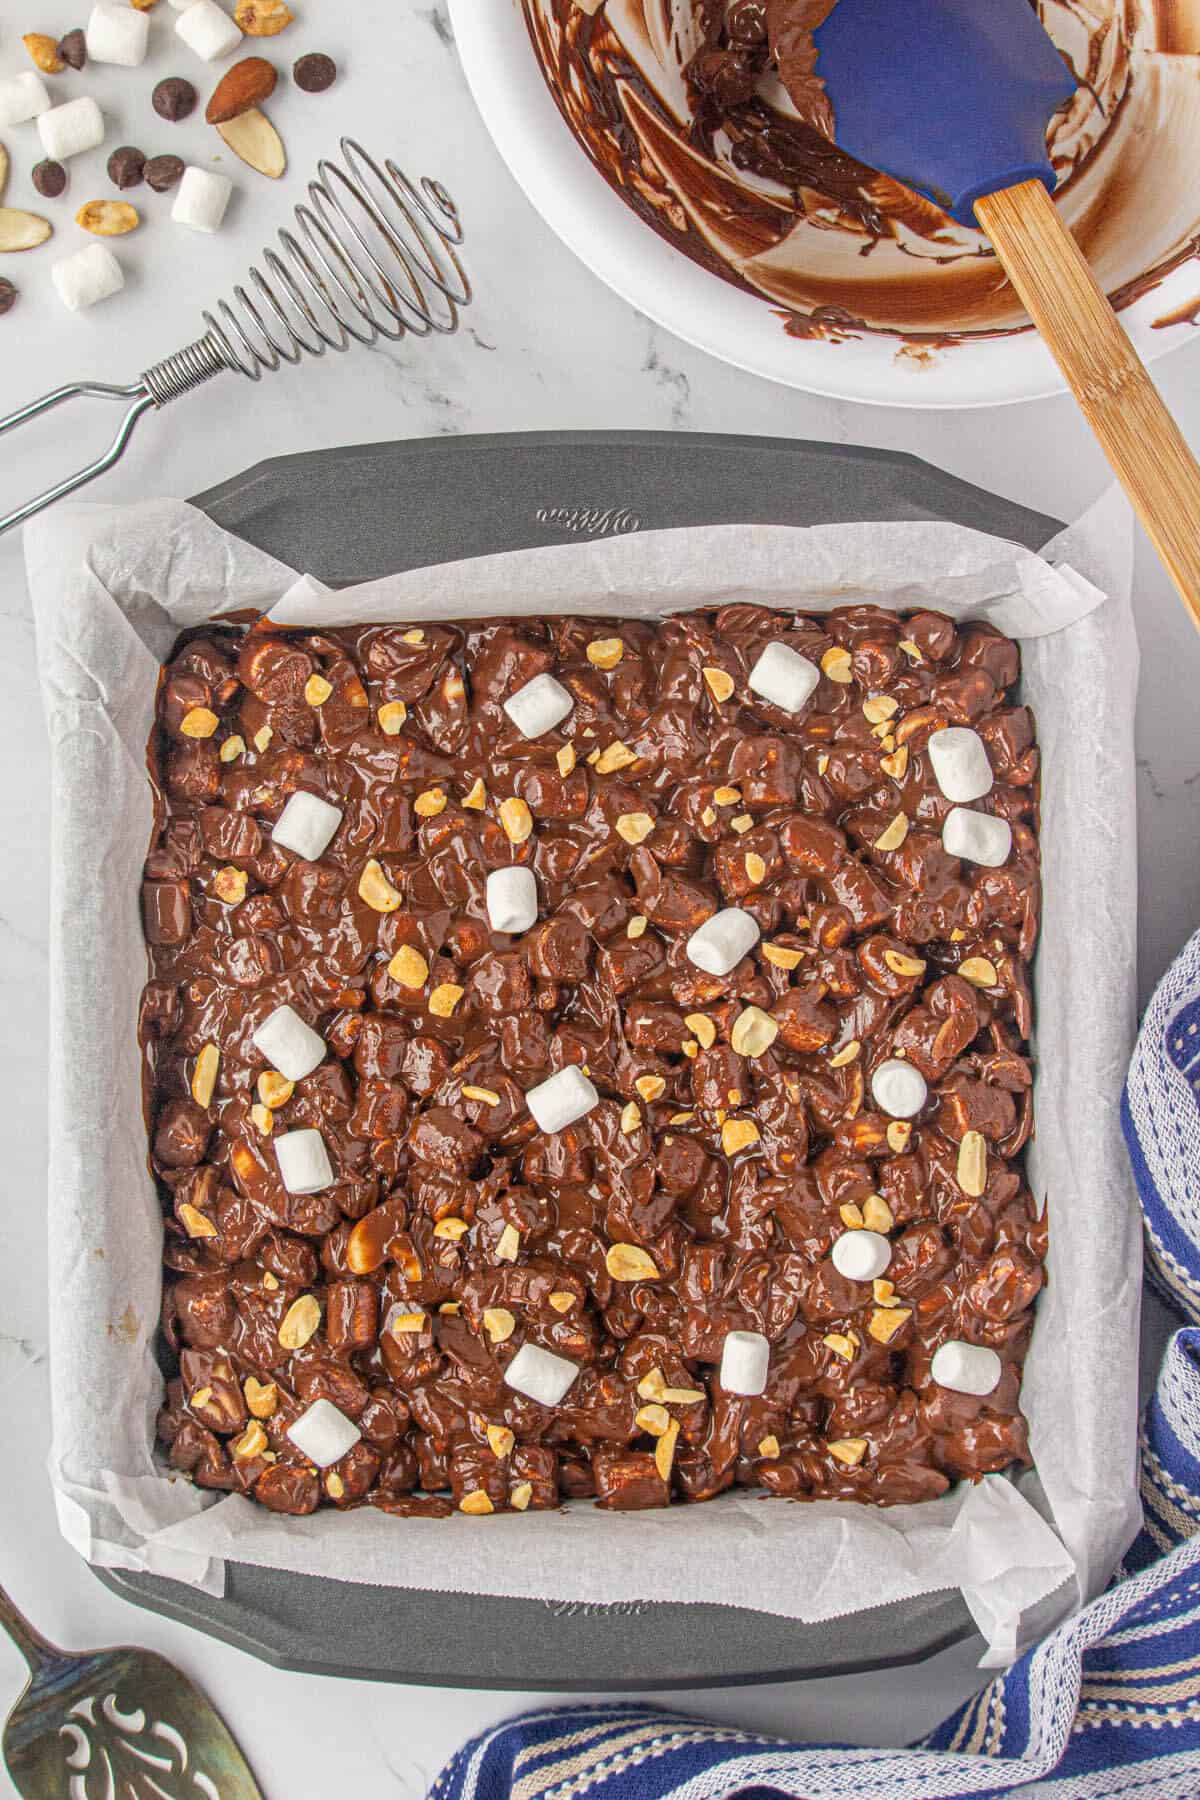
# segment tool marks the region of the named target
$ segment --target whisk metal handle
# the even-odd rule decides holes
[[[471,302],[471,286],[456,252],[464,234],[453,200],[439,182],[425,179],[418,188],[390,158],[379,161],[352,138],[341,139],[343,165],[322,159],[305,201],[294,210],[294,230],[284,229],[261,257],[267,272],[252,266],[246,285],[234,288],[234,298],[203,314],[205,335],[146,370],[130,385],[76,382],[51,391],[0,420],[0,436],[75,398],[97,398],[131,402],[110,446],[91,463],[0,518],[1,535],[110,469],[122,454],[140,417],[228,370],[255,381],[283,366],[359,344],[456,331],[459,309]]]

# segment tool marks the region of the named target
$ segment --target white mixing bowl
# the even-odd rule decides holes
[[[691,259],[641,219],[601,174],[549,92],[519,0],[449,0],[457,46],[477,104],[503,159],[555,233],[606,283],[667,330],[736,366],[799,389],[869,403],[928,408],[961,408],[1012,402],[1060,391],[1064,385],[1048,353],[1017,310],[993,309],[985,323],[1009,327],[998,332],[960,330],[969,320],[954,312],[971,262],[947,262],[927,240],[876,244],[869,258],[851,234],[804,222],[780,254],[760,259],[755,279],[772,288],[772,263],[786,262],[786,287],[768,296],[734,285]],[[1041,0],[1045,23],[1103,99],[1107,128],[1097,140],[1096,108],[1085,118],[1086,103],[1063,124],[1058,161],[1076,165],[1059,201],[1142,356],[1151,361],[1189,339],[1200,314],[1200,0]],[[888,282],[913,284],[914,254],[931,296],[919,341],[890,328]],[[838,304],[871,327],[813,337],[790,335],[786,316],[801,313],[804,296],[812,305]],[[691,13],[687,0],[606,0],[616,21],[653,16]],[[528,0],[542,21],[553,21],[553,0]]]

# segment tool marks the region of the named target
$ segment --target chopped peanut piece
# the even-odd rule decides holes
[[[926,660],[917,644],[911,639],[899,640],[898,648],[915,664],[922,664]]]
[[[189,710],[183,717],[180,724],[180,731],[186,737],[201,740],[211,738],[219,727],[219,720],[217,714],[207,707],[197,707]]]
[[[423,645],[425,641],[425,634],[422,628],[411,628],[402,633],[402,641],[410,645],[417,646]]]
[[[660,1368],[654,1367],[637,1382],[637,1394],[645,1400],[660,1401],[665,1393],[665,1379]]]
[[[274,1109],[282,1107],[292,1098],[294,1091],[294,1084],[275,1070],[265,1070],[258,1076],[257,1087],[259,1097],[264,1106]]]
[[[426,1329],[427,1316],[422,1309],[393,1314],[389,1328],[394,1336],[419,1335]]]
[[[884,953],[884,960],[888,968],[896,975],[905,978],[917,978],[923,974],[927,965],[923,960],[889,948]]]
[[[212,1103],[220,1062],[220,1053],[217,1045],[211,1042],[204,1045],[197,1057],[191,1083],[192,1098],[199,1107],[206,1108]]]
[[[558,1290],[549,1294],[548,1303],[557,1313],[564,1314],[572,1309],[576,1302],[576,1297],[573,1292],[566,1290]]]
[[[388,962],[388,976],[400,985],[412,990],[417,990],[423,987],[429,977],[429,964],[424,955],[412,945],[402,945]]]
[[[853,1360],[857,1346],[855,1339],[847,1334],[831,1333],[824,1336],[822,1340],[823,1344],[842,1360],[849,1361]]]
[[[532,813],[524,800],[514,796],[507,798],[499,804],[499,812],[500,822],[510,843],[518,845],[524,842],[530,837],[533,827]]]
[[[644,1075],[637,1078],[634,1083],[635,1089],[646,1104],[651,1104],[661,1098],[666,1088],[666,1083],[663,1077],[655,1075]]]
[[[460,1241],[468,1232],[470,1228],[467,1221],[459,1217],[451,1216],[438,1220],[433,1230],[434,1239],[453,1242]]]
[[[803,953],[800,949],[764,942],[762,949],[764,959],[769,963],[786,971],[793,971],[803,959]]]
[[[667,1429],[658,1439],[654,1453],[655,1465],[658,1473],[665,1483],[669,1481],[673,1464],[676,1444],[679,1434],[679,1423],[672,1419]]]
[[[692,1013],[685,1015],[684,1022],[705,1050],[711,1048],[716,1039],[717,1031],[715,1022],[704,1013]]]
[[[629,939],[634,940],[639,938],[645,933],[648,922],[644,915],[633,915],[627,925],[626,934]]]
[[[834,1068],[841,1068],[854,1062],[859,1056],[861,1052],[861,1043],[856,1039],[851,1039],[830,1058],[830,1066]]]
[[[391,884],[378,860],[372,858],[367,861],[360,877],[357,890],[359,897],[374,910],[382,914],[388,914],[397,910],[401,904],[402,897],[399,891]]]
[[[834,1458],[845,1465],[853,1467],[861,1463],[869,1447],[868,1440],[860,1438],[828,1441],[826,1447]]]
[[[833,645],[822,655],[820,666],[822,671],[831,681],[843,685],[849,685],[853,679],[851,655],[849,651],[839,646]]]
[[[220,747],[219,754],[219,760],[225,764],[229,764],[237,760],[245,753],[246,747],[244,739],[240,735],[234,734],[224,740]]]
[[[273,738],[274,732],[270,726],[263,726],[254,736],[253,740],[255,749],[259,754],[263,754],[268,748]]]
[[[319,708],[330,698],[333,692],[332,684],[323,676],[315,672],[307,681],[304,691],[304,697],[307,704],[313,708]]]
[[[239,904],[245,899],[248,886],[248,875],[245,871],[230,865],[217,870],[213,880],[213,888],[217,898],[228,906],[233,907]]]
[[[620,637],[593,640],[587,647],[586,653],[588,661],[596,667],[606,671],[613,669],[622,661],[625,648],[623,641]]]
[[[631,750],[621,740],[615,740],[599,753],[594,764],[597,774],[608,774],[629,766],[637,761],[636,753]]]
[[[769,1460],[778,1459],[782,1453],[778,1438],[773,1434],[768,1434],[758,1443],[758,1454],[763,1458]]]
[[[408,711],[406,703],[400,699],[384,703],[378,708],[377,721],[384,734],[390,736],[399,735],[407,719]]]
[[[635,846],[645,841],[654,831],[656,822],[650,814],[641,811],[620,815],[617,820],[615,828],[618,834],[625,842]]]
[[[503,1460],[510,1455],[515,1445],[515,1435],[509,1428],[489,1423],[486,1430],[486,1435],[491,1449],[497,1460]]]
[[[891,1120],[888,1125],[886,1135],[888,1146],[896,1154],[903,1154],[909,1147],[911,1140],[913,1127],[910,1120]]]
[[[730,821],[732,829],[740,835],[752,829],[754,821],[751,815],[747,813],[735,817]]]
[[[623,1107],[620,1117],[620,1128],[623,1135],[631,1135],[638,1130],[642,1122],[642,1114],[636,1103],[631,1101]]]
[[[514,1333],[516,1325],[515,1317],[511,1311],[505,1308],[487,1308],[482,1315],[483,1323],[491,1343],[503,1343]]]
[[[487,800],[487,791],[482,778],[476,778],[469,791],[461,802],[464,809],[481,811],[485,809]]]
[[[848,1229],[860,1229],[864,1227],[865,1222],[862,1210],[856,1203],[843,1203],[839,1208],[839,1216],[844,1226]]]
[[[476,1516],[489,1515],[495,1512],[494,1505],[485,1490],[478,1489],[465,1494],[460,1503],[459,1510],[464,1513]]]
[[[659,1279],[659,1270],[652,1257],[643,1248],[625,1243],[615,1243],[608,1248],[605,1259],[607,1272],[614,1281],[627,1282]]]
[[[870,696],[863,704],[862,709],[865,719],[874,726],[892,719],[899,709],[899,704],[893,697],[885,695]]]
[[[760,1135],[757,1125],[751,1119],[728,1119],[722,1124],[721,1131],[722,1149],[727,1156],[733,1156],[759,1142]]]
[[[439,786],[422,791],[413,802],[413,808],[418,817],[425,819],[439,816],[447,807],[447,796]]]
[[[320,1325],[321,1313],[319,1303],[313,1294],[304,1294],[292,1304],[279,1327],[278,1341],[283,1348],[292,1351],[300,1349],[313,1337]]]
[[[714,701],[718,704],[722,704],[730,699],[735,690],[735,682],[728,672],[717,667],[707,666],[702,669],[704,681]]]
[[[465,990],[462,986],[451,983],[441,983],[433,989],[429,997],[429,1012],[435,1016],[449,1019],[464,996]]]
[[[212,1238],[218,1235],[218,1226],[197,1208],[191,1204],[186,1202],[179,1205],[178,1212],[179,1220],[189,1238],[194,1239]]]
[[[906,839],[909,828],[909,821],[905,812],[899,812],[875,841],[873,848],[878,851],[889,852],[900,848]]]
[[[733,786],[719,786],[714,791],[713,798],[715,805],[724,806],[738,803],[742,797],[741,790]]]
[[[251,1107],[251,1120],[261,1135],[266,1136],[271,1134],[273,1130],[274,1120],[273,1112],[265,1105],[258,1103]]]
[[[903,745],[898,749],[881,757],[880,765],[883,771],[899,782],[903,780],[907,772],[909,760],[909,750],[907,745]]]
[[[262,1455],[269,1445],[268,1437],[258,1422],[254,1420],[241,1435],[230,1443],[230,1453],[236,1461],[250,1461]]]
[[[884,1235],[894,1228],[894,1218],[890,1208],[881,1195],[874,1193],[866,1198],[862,1205],[862,1215],[863,1223],[866,1228]]]
[[[744,859],[744,865],[747,877],[753,886],[760,886],[766,878],[767,872],[767,864],[762,856],[754,852],[748,852]]]
[[[774,1019],[755,1005],[744,1009],[735,1022],[730,1033],[730,1044],[736,1054],[750,1058],[757,1058],[772,1046],[778,1036],[779,1028]]]
[[[533,1492],[532,1483],[527,1481],[519,1484],[512,1489],[510,1495],[510,1504],[514,1510],[522,1512],[527,1509],[531,1501]]]
[[[635,1421],[641,1430],[656,1437],[660,1437],[666,1433],[672,1422],[671,1417],[664,1406],[659,1403],[650,1403],[640,1407],[635,1416]]]
[[[324,1482],[326,1491],[330,1498],[336,1502],[344,1498],[345,1494],[345,1484],[343,1478],[335,1471],[331,1470],[326,1474]]]
[[[998,985],[999,978],[997,970],[993,962],[984,956],[976,956],[965,959],[957,968],[958,975],[973,985],[982,988],[993,988]]]
[[[515,1262],[520,1249],[520,1234],[516,1227],[510,1224],[505,1224],[497,1244],[495,1252],[496,1260],[501,1261]]]
[[[473,1085],[467,1085],[462,1088],[462,1094],[464,1098],[489,1106],[494,1106],[500,1104],[500,1095],[493,1090]]]
[[[883,1278],[875,1278],[872,1284],[874,1300],[879,1307],[891,1307],[896,1299],[895,1287],[891,1281]]]
[[[872,1313],[868,1326],[868,1331],[872,1338],[881,1343],[888,1344],[911,1316],[912,1308],[883,1308],[877,1307]]]
[[[560,776],[565,779],[572,773],[576,765],[576,752],[572,744],[566,744],[558,749],[556,753],[556,763]]]
[[[957,1161],[956,1176],[958,1185],[964,1194],[974,1198],[981,1197],[986,1190],[988,1174],[988,1157],[986,1141],[978,1130],[967,1130],[961,1142]]]

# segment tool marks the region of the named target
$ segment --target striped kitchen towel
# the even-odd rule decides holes
[[[1035,1800],[1200,1800],[1200,1329],[1184,1328],[1171,1339],[1141,1430],[1143,1529],[1126,1555],[1117,1582],[917,1744],[899,1750],[792,1744],[635,1704],[540,1709],[495,1727],[460,1750],[431,1788],[430,1800],[723,1800],[774,1800],[952,1800],[1024,1794]],[[1150,1274],[1171,1304],[1200,1326],[1200,937],[1197,933],[1163,980],[1145,1016],[1126,1087],[1122,1118],[1146,1221]]]

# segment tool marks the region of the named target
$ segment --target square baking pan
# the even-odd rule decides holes
[[[1059,522],[963,482],[912,457],[886,451],[775,439],[657,433],[576,432],[444,438],[344,448],[271,460],[196,497],[194,503],[223,528],[333,587],[456,559],[593,537],[699,524],[744,523],[801,526],[854,521],[949,521],[1038,549],[1061,529]],[[696,1604],[590,1606],[458,1593],[387,1589],[289,1573],[230,1561],[223,1598],[149,1574],[96,1569],[98,1579],[136,1605],[171,1616],[281,1667],[352,1678],[468,1687],[616,1691],[798,1680],[894,1666],[923,1659],[971,1635],[975,1628],[958,1591],[945,1591],[811,1625],[751,1610]]]

